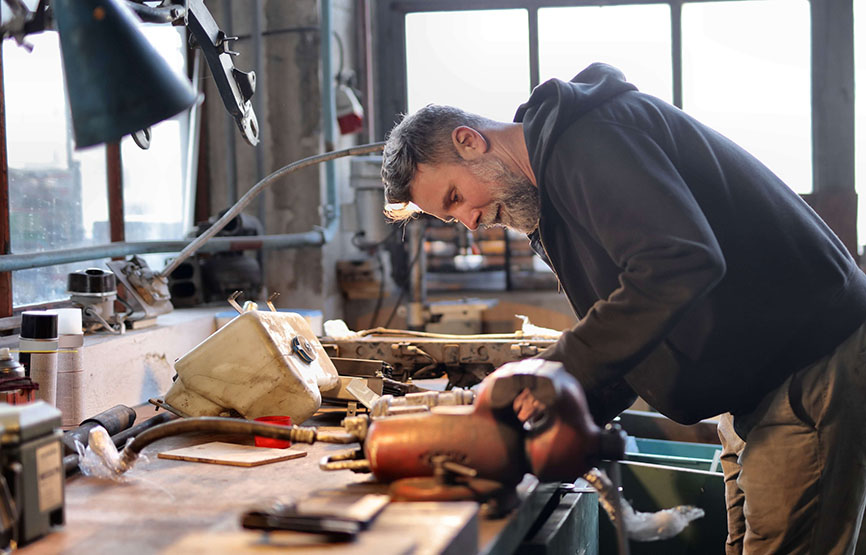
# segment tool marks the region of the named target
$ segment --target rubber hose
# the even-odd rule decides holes
[[[210,433],[252,435],[295,442],[312,444],[316,441],[345,444],[357,442],[357,438],[349,433],[327,432],[320,432],[314,427],[286,426],[229,418],[215,417],[196,417],[179,419],[156,426],[140,434],[124,449],[124,453],[130,453],[137,456],[147,445],[164,438],[187,433],[203,432]]]

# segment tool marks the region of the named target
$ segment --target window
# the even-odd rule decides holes
[[[3,51],[9,178],[11,248],[13,253],[20,254],[109,243],[105,147],[99,146],[75,151],[71,118],[66,100],[59,41],[56,32],[45,32],[26,37],[34,47],[32,53],[10,41],[3,41]],[[122,145],[127,240],[179,239],[191,225],[192,215],[190,204],[192,182],[185,153],[189,138],[189,116],[183,114],[152,127],[151,149],[143,152],[124,137]],[[17,306],[65,299],[67,273],[91,266],[103,266],[103,259],[12,272],[13,305]],[[168,26],[145,26],[145,34],[176,70],[186,72],[184,31]]]
[[[410,113],[430,103],[453,105],[489,118],[511,122],[518,105],[525,100],[529,92],[528,26],[526,10],[487,10],[483,11],[417,13],[406,15],[406,35],[408,106]]]
[[[623,71],[627,79],[643,91],[672,103],[671,34],[671,18],[669,5],[664,4],[648,5],[606,6],[550,8],[539,9],[539,61],[541,82],[553,77],[567,81],[591,63],[599,61],[613,65]]]
[[[690,3],[683,5],[683,107],[685,111],[724,134],[751,152],[799,194],[812,192],[810,75],[810,9],[808,0],[764,0],[759,2],[722,2]]]

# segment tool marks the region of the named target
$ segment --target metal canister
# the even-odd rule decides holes
[[[25,377],[25,371],[24,366],[15,360],[8,348],[2,348],[0,351],[0,400],[13,405],[27,403],[33,401],[35,387],[29,379]]]

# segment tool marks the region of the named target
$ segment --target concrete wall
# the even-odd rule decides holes
[[[241,53],[234,58],[235,67],[245,71],[254,69],[256,61],[253,37],[256,9],[260,8],[261,50],[261,67],[257,74],[256,102],[261,142],[256,148],[248,145],[227,115],[215,86],[205,70],[205,135],[202,152],[206,157],[210,216],[228,207],[263,177],[294,161],[335,148],[350,147],[358,141],[355,135],[341,137],[337,131],[337,145],[324,144],[321,95],[322,77],[320,19],[321,2],[317,0],[211,0],[207,4],[217,22],[226,33],[241,37],[232,48]],[[326,318],[342,317],[342,301],[336,285],[335,261],[352,254],[351,231],[338,233],[335,239],[325,247],[265,251],[264,260],[266,294],[279,291],[280,297],[274,302],[280,307],[322,309]],[[321,165],[307,168],[283,178],[263,193],[244,212],[262,218],[266,234],[307,232],[323,224],[323,208],[326,198],[325,167]],[[332,26],[342,39],[344,66],[356,68],[355,2],[351,0],[332,0]],[[335,161],[340,203],[351,203],[348,158]],[[337,40],[332,37],[333,74],[339,70],[339,50]],[[231,193],[233,180],[236,193]]]

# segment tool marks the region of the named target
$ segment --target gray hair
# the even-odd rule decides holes
[[[399,206],[386,208],[386,214],[392,219],[399,220],[409,218],[414,211],[407,207],[411,201],[410,185],[415,176],[419,164],[463,163],[463,162],[452,142],[452,131],[459,126],[465,125],[480,131],[493,122],[485,118],[454,107],[431,104],[405,117],[388,135],[384,150],[381,174],[385,187],[385,202]]]

